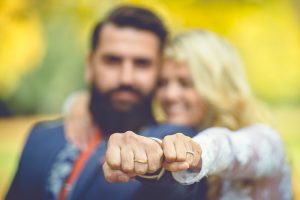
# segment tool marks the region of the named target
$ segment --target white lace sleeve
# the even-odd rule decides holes
[[[231,131],[225,128],[210,128],[204,131],[193,138],[193,140],[200,144],[202,151],[202,168],[200,172],[185,171],[173,173],[175,180],[184,184],[191,184],[199,180],[208,175],[218,175],[226,179],[256,178],[265,177],[271,177],[277,174],[280,169],[281,165],[285,160],[284,152],[284,148],[278,133],[272,128],[262,125],[255,125],[241,129],[237,131]]]

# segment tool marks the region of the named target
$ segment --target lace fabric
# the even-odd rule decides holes
[[[200,172],[188,171],[176,172],[172,174],[175,180],[183,184],[192,184],[200,180],[205,176],[214,175],[220,176],[224,180],[222,186],[222,193],[220,199],[225,200],[233,200],[260,199],[258,200],[270,199],[274,200],[292,199],[291,184],[289,168],[285,156],[284,147],[278,134],[275,130],[267,126],[258,124],[235,131],[231,131],[225,128],[210,128],[202,132],[192,139],[201,145],[202,153],[202,167]]]

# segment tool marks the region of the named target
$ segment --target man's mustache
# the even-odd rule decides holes
[[[107,92],[107,95],[110,96],[115,93],[118,92],[130,92],[136,95],[141,98],[145,97],[144,96],[143,93],[139,90],[131,86],[129,86],[123,85],[119,87],[111,90]]]

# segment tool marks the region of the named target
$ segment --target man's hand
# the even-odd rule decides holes
[[[108,165],[106,161],[103,165],[103,169],[104,175],[106,180],[111,183],[118,182],[124,182],[124,183],[129,181],[131,177],[123,172],[119,170],[115,170],[111,169],[109,165]]]
[[[175,172],[190,169],[194,170],[198,170],[201,169],[201,154],[202,152],[199,144],[193,141],[190,137],[186,136],[181,133],[177,133],[177,134],[166,136],[163,140],[162,144],[165,160],[163,164],[164,168],[170,171]]]
[[[127,182],[129,178],[138,175],[142,175],[148,173],[152,173],[156,171],[162,167],[163,153],[162,149],[159,143],[150,138],[138,135],[131,131],[128,131],[124,133],[116,133],[111,135],[108,141],[106,156],[106,162],[103,166],[104,171],[106,179],[110,182]],[[120,176],[123,181],[121,181],[116,177]],[[127,179],[123,177],[123,175],[127,175]],[[122,171],[122,175],[120,174]]]

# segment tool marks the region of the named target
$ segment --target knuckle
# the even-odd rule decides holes
[[[162,148],[167,148],[168,144],[167,146],[167,140],[165,139],[163,139],[162,144]]]
[[[118,163],[114,162],[108,162],[109,165],[112,169],[116,170],[120,169],[120,165]]]
[[[141,175],[146,173],[146,169],[142,168],[136,168],[135,171],[136,173]]]
[[[125,173],[129,173],[133,172],[133,167],[132,166],[128,164],[124,164],[123,166],[122,164],[122,171],[127,172]]]
[[[126,131],[124,134],[125,142],[128,142],[133,141],[131,140],[135,138],[135,133],[131,131]]]
[[[120,138],[121,134],[119,133],[112,133],[114,134],[110,135],[108,142],[108,144],[110,144],[114,142]]]
[[[185,161],[186,158],[184,154],[178,154],[177,157],[177,161]]]
[[[177,134],[172,134],[174,135],[168,135],[164,137],[164,140],[169,141],[173,141],[176,135]]]
[[[172,138],[172,135],[169,135],[165,136],[163,140],[168,140]]]
[[[121,136],[121,133],[114,133],[109,137],[111,138],[115,138],[113,139],[118,138]]]
[[[166,143],[173,140],[174,135],[167,135],[167,137],[166,135],[162,141],[163,144],[167,144]]]
[[[181,133],[177,133],[175,134],[176,138],[181,138],[185,136]]]
[[[153,164],[149,164],[148,171],[151,173],[157,172],[156,171],[160,168],[156,166],[158,165]]]
[[[168,152],[164,152],[165,159],[170,162],[173,161],[177,160],[176,159],[176,155],[173,154]]]
[[[153,163],[149,163],[148,166],[148,171],[150,172],[154,172],[155,168],[155,164]]]
[[[162,142],[162,146],[161,146],[164,150],[170,148],[170,143],[165,140]]]
[[[126,131],[125,133],[126,135],[130,135],[130,136],[134,135],[134,132],[132,131]]]

